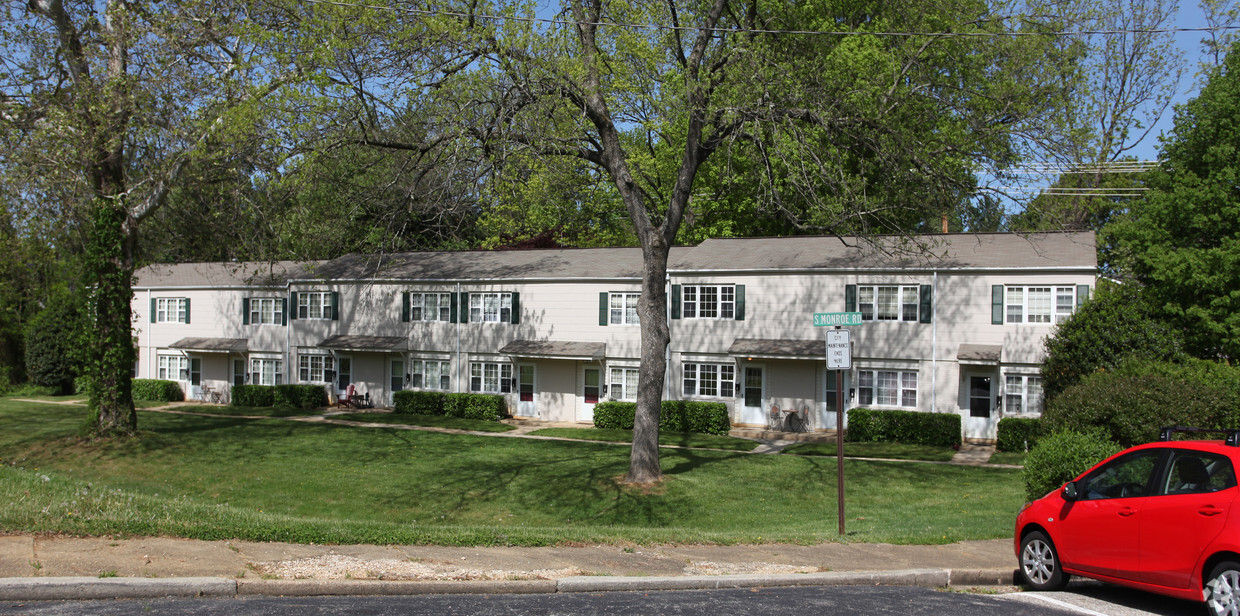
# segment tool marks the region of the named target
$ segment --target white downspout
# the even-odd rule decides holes
[[[933,273],[932,294],[932,302],[930,307],[932,323],[932,412],[938,412],[937,386],[937,324],[938,322],[935,308],[937,305],[939,291],[937,287],[938,279],[938,273],[936,269]]]
[[[154,315],[148,315],[147,323],[145,325],[145,336],[146,342],[145,346],[148,363],[148,367],[145,378],[155,378],[156,375],[150,329],[154,319]],[[148,310],[150,310],[152,298],[152,290],[148,287],[147,294],[147,304]]]
[[[462,362],[461,318],[464,311],[468,310],[468,306],[461,305],[461,284],[457,281],[455,294],[458,304],[458,317],[455,324],[456,328],[456,337],[457,377],[455,387],[455,393],[462,393],[461,381],[467,368]]]

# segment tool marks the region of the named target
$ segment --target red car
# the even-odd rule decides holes
[[[1025,585],[1036,590],[1062,589],[1073,574],[1188,600],[1205,601],[1212,614],[1240,615],[1240,494],[1235,470],[1240,462],[1240,431],[1227,431],[1227,441],[1171,441],[1174,432],[1205,432],[1189,428],[1165,428],[1160,441],[1133,447],[1106,459],[1060,489],[1022,507],[1015,524],[1015,548]]]

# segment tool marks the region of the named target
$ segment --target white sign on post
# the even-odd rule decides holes
[[[850,330],[842,329],[834,329],[826,331],[826,344],[827,368],[835,370],[851,370],[851,351]]]

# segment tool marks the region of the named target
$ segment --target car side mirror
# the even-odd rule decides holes
[[[1076,482],[1069,482],[1063,486],[1061,494],[1063,499],[1068,502],[1073,502],[1079,499]]]

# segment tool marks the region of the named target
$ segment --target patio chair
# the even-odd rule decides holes
[[[349,384],[346,389],[345,393],[341,395],[338,401],[339,406],[356,408],[356,403],[354,399],[355,393],[355,387],[353,384]]]
[[[782,418],[780,410],[777,405],[773,404],[767,416],[767,428],[770,430],[782,430]]]

